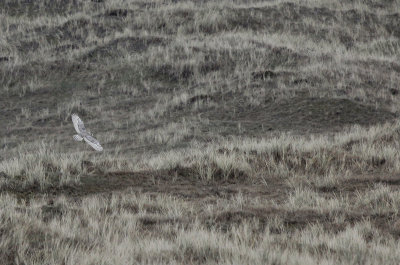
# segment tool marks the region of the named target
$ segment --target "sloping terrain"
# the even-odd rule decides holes
[[[340,1],[144,1],[89,0],[0,1],[0,210],[0,259],[6,264],[364,264],[399,264],[400,202],[399,108],[400,104],[400,4],[399,0],[346,2]],[[105,148],[101,153],[94,152],[90,147],[73,141],[72,113],[77,113]]]

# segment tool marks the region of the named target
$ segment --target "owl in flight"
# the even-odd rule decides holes
[[[76,115],[78,114],[72,114],[72,121],[75,129],[78,134],[74,135],[73,134],[73,139],[77,141],[81,141],[84,140],[92,147],[97,151],[102,151],[103,149],[99,142],[87,131],[82,120]]]

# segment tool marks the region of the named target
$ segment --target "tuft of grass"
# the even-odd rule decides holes
[[[23,151],[19,152],[16,157],[0,162],[0,170],[10,177],[5,179],[2,184],[5,185],[19,185],[26,186],[39,185],[42,189],[50,186],[59,185],[61,186],[79,183],[79,178],[82,172],[80,165],[84,155],[78,153],[74,154],[60,154],[54,150],[54,144],[50,144],[42,142],[35,146],[36,151],[27,153]]]

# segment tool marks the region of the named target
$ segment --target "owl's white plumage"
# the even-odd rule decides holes
[[[82,141],[83,139],[87,143],[97,151],[102,151],[103,149],[98,140],[93,137],[86,129],[83,122],[78,116],[77,114],[72,114],[72,121],[75,129],[78,134],[73,136],[73,139],[77,141]]]
[[[86,132],[86,130],[84,126],[83,121],[79,118],[77,114],[72,114],[72,121],[75,129],[78,134],[80,134]]]
[[[76,141],[82,141],[83,139],[84,138],[79,135],[73,135],[73,139]]]

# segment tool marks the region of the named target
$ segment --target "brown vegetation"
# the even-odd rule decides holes
[[[123,1],[115,0],[71,1],[51,0],[29,1],[0,1],[0,259],[3,264],[380,264],[399,264],[400,210],[400,125],[396,120],[399,112],[400,50],[400,4],[399,0],[381,1],[242,1]],[[104,148],[104,152],[96,153],[72,140],[73,130],[70,115],[77,112],[94,132]]]

